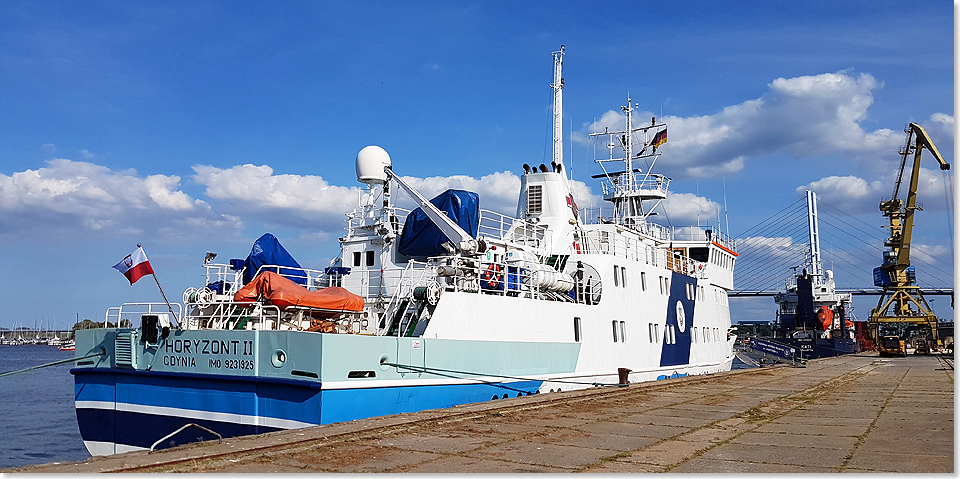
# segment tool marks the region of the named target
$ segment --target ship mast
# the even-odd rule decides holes
[[[551,86],[554,90],[553,129],[553,163],[559,166],[560,171],[566,179],[566,174],[563,170],[562,112],[562,88],[563,90],[562,66],[564,51],[564,45],[561,45],[560,51],[553,52],[554,62],[554,80]]]
[[[632,114],[637,108],[629,97],[626,106],[620,106],[625,115],[626,125],[624,131],[610,131],[606,128],[603,132],[593,133],[589,137],[608,136],[607,147],[610,151],[610,158],[595,160],[605,172],[592,177],[607,179],[602,185],[605,200],[610,201],[614,204],[614,212],[611,220],[615,223],[641,229],[654,208],[666,198],[667,191],[671,178],[662,175],[649,173],[660,154],[656,148],[665,141],[665,123],[657,123],[654,117],[648,126],[633,127]],[[633,167],[633,159],[651,159],[646,172]],[[634,137],[635,133],[643,133],[642,148],[639,153],[634,153]],[[651,129],[663,135],[660,143],[646,140],[646,136]],[[625,168],[621,171],[608,171],[604,164],[609,162],[620,163]],[[648,200],[657,202],[650,208],[644,208],[644,202]],[[623,157],[615,156],[614,151],[618,146],[623,152]],[[616,136],[619,146],[614,140]]]

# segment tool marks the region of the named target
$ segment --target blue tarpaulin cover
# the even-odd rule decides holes
[[[255,241],[250,254],[244,262],[243,284],[247,284],[255,277],[259,268],[264,265],[270,265],[285,266],[298,269],[278,268],[271,268],[276,272],[293,281],[302,285],[306,284],[306,273],[300,269],[300,265],[283,247],[274,235],[266,233]]]
[[[427,216],[420,207],[407,215],[401,235],[398,241],[398,251],[401,255],[420,257],[438,256],[447,252],[441,245],[449,240]],[[439,209],[444,212],[472,237],[476,238],[479,226],[479,195],[470,191],[449,189],[429,201]]]

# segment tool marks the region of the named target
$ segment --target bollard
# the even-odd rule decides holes
[[[619,382],[618,386],[625,387],[629,385],[628,375],[633,370],[626,368],[621,368],[618,368]]]

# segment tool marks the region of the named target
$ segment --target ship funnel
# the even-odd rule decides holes
[[[391,160],[388,154],[382,147],[371,145],[362,149],[358,154],[356,160],[356,172],[358,181],[368,184],[382,184],[388,180],[387,176],[383,169],[391,165]]]

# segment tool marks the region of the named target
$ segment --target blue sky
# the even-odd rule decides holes
[[[926,128],[949,163],[954,161],[954,5],[944,2],[833,1],[829,2],[604,2],[601,7],[577,2],[7,2],[0,3],[0,242],[4,252],[0,328],[39,322],[67,327],[78,317],[102,320],[105,308],[124,302],[161,300],[152,280],[130,286],[111,266],[142,243],[169,297],[203,283],[201,263],[205,251],[218,251],[221,259],[244,258],[258,235],[272,231],[305,267],[323,268],[335,256],[344,216],[357,197],[353,158],[366,144],[382,145],[392,156],[395,170],[429,194],[461,186],[481,192],[481,206],[513,214],[520,165],[548,159],[553,51],[565,44],[564,97],[566,160],[576,180],[580,205],[600,204],[594,145],[584,140],[595,127],[620,125],[616,114],[629,95],[645,115],[666,118],[671,132],[657,171],[673,176],[670,216],[674,224],[717,223],[716,206],[726,203],[730,233],[741,233],[800,198],[807,187],[817,190],[822,200],[875,228],[878,242],[884,237],[877,202],[890,195],[905,123],[918,122]],[[954,251],[943,177],[927,157],[915,243],[917,253],[952,273]],[[766,319],[774,314],[773,300],[733,301],[734,319]],[[871,277],[845,277],[837,267],[840,286],[870,286]],[[858,316],[865,317],[875,299],[858,300]],[[940,316],[954,315],[943,299],[933,305]]]

